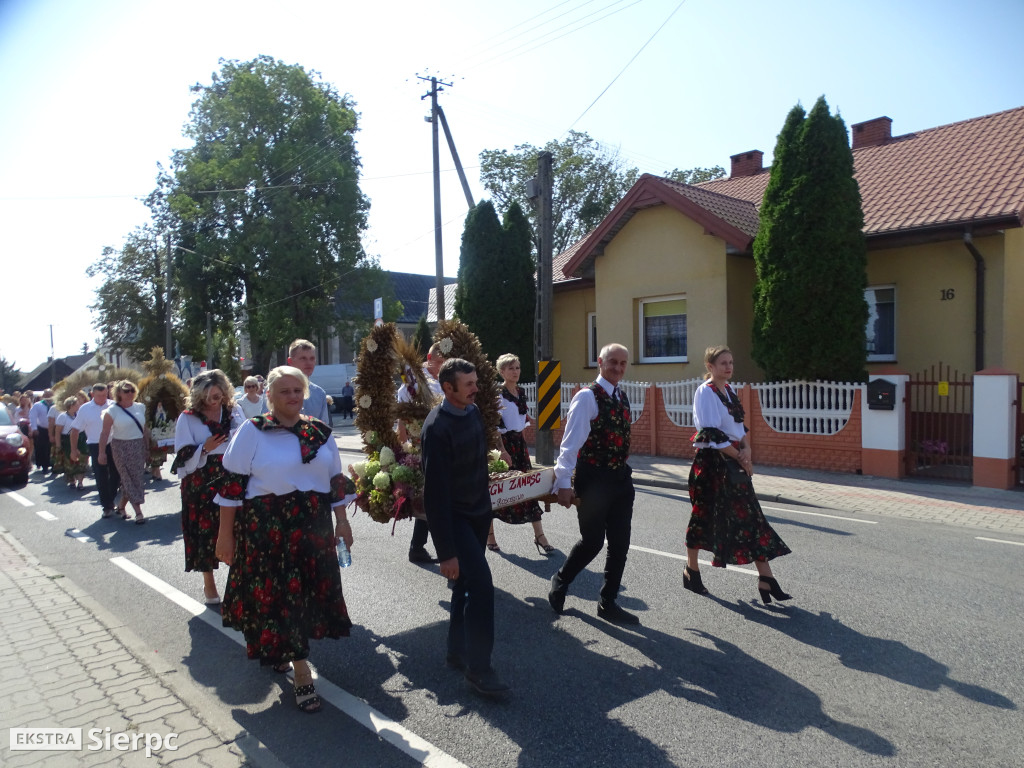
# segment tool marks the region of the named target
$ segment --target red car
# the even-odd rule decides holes
[[[27,482],[32,464],[28,440],[16,424],[12,422],[9,412],[5,407],[0,406],[0,476],[14,476],[19,483]]]

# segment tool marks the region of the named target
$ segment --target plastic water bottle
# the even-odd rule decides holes
[[[340,567],[345,568],[351,566],[352,562],[351,554],[343,538],[338,540],[337,546],[338,562]]]

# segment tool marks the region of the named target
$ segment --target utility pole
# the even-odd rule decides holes
[[[172,274],[171,253],[171,235],[169,231],[166,235],[166,270],[165,303],[166,314],[165,323],[165,357],[169,360],[174,360],[174,355],[172,333],[171,287]]]
[[[211,320],[212,313],[208,311],[206,314],[206,355],[207,365],[210,369],[214,368],[212,359],[213,351],[212,325]]]
[[[472,209],[475,204],[468,182],[455,146],[454,141],[442,108],[436,104],[436,109],[437,115],[440,119],[451,154],[466,198],[468,207]]]
[[[429,95],[431,99],[431,115],[426,120],[432,124],[433,197],[434,205],[435,253],[437,316],[439,322],[445,319],[444,276],[441,211],[439,154],[438,111],[437,97],[439,90],[437,77],[430,77],[431,91],[420,98],[425,98]],[[452,85],[442,82],[441,86]],[[417,77],[422,80],[428,80],[421,76]]]
[[[539,226],[540,244],[538,252],[538,298],[539,322],[538,343],[540,360],[551,360],[553,355],[553,332],[551,312],[552,308],[553,188],[552,154],[548,152],[541,152],[538,157]],[[555,462],[551,430],[539,429],[536,436],[536,456],[539,464],[550,466]]]

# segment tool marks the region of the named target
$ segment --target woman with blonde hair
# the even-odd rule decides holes
[[[140,508],[145,499],[144,484],[144,472],[148,462],[150,437],[149,430],[145,426],[145,407],[135,401],[137,389],[134,383],[127,379],[114,383],[115,402],[104,411],[102,418],[102,430],[100,435],[98,461],[101,465],[107,462],[106,446],[109,442],[114,463],[120,476],[121,498],[116,511],[127,521],[127,504],[131,502],[135,515],[135,524],[142,524],[146,521]]]
[[[301,370],[288,365],[272,369],[267,378],[268,413],[246,421],[231,440],[222,463],[229,473],[216,500],[221,506],[217,556],[230,567],[223,609],[224,625],[244,632],[248,657],[283,673],[293,665],[296,705],[305,713],[321,710],[308,661],[310,639],[348,637],[352,625],[343,596],[336,542],[343,539],[350,549],[353,537],[344,507],[355,495],[348,496],[338,448],[327,423],[300,413],[310,385]]]
[[[687,562],[684,572],[684,588],[701,595],[710,594],[702,582],[698,561],[698,551],[704,549],[713,553],[712,566],[724,568],[728,564],[747,564],[753,562],[758,572],[758,590],[764,604],[790,599],[775,579],[768,561],[791,551],[766,521],[750,481],[753,470],[742,404],[729,382],[733,374],[733,355],[727,346],[707,347],[704,358],[707,373],[704,382],[695,392],[693,406],[694,424],[697,430],[691,441],[697,450],[689,475],[689,489],[692,511],[686,534]]]
[[[244,393],[235,400],[241,409],[246,419],[266,413],[266,403],[265,398],[261,391],[260,381],[254,376],[248,376],[243,383]]]
[[[510,468],[525,472],[533,470],[523,432],[530,422],[530,417],[527,411],[526,391],[518,386],[521,370],[520,360],[515,354],[507,353],[500,356],[496,362],[496,366],[503,380],[503,385],[498,400],[501,422],[499,429],[505,449],[511,458]],[[541,518],[542,512],[539,504],[535,501],[528,501],[498,509],[493,513],[497,519],[513,525],[531,522],[534,534],[534,543],[539,553],[548,557],[556,550],[549,543],[543,529]],[[487,542],[488,550],[499,552],[500,548],[496,542],[493,520]]]
[[[186,572],[198,571],[203,574],[205,604],[219,605],[220,599],[213,572],[220,565],[215,551],[219,525],[219,506],[214,500],[225,473],[222,462],[230,438],[244,422],[243,412],[234,404],[232,384],[221,370],[213,369],[205,372],[193,379],[186,407],[178,417],[175,426],[175,459],[170,470],[180,477],[181,515]]]

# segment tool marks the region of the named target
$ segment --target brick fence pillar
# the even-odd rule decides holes
[[[987,369],[975,373],[973,381],[973,485],[1010,490],[1015,484],[1013,472],[1017,451],[1017,421],[1015,404],[1018,390],[1018,378],[1016,374],[1002,369]]]
[[[872,410],[868,408],[868,403],[862,402],[862,474],[867,475],[895,478],[903,477],[905,473],[906,429],[906,410],[905,401],[909,374],[889,374],[871,374],[869,380],[885,379],[896,384],[895,405],[893,410]]]

